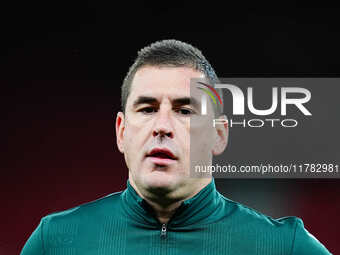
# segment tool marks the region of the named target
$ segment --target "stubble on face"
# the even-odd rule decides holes
[[[199,160],[211,160],[211,151],[213,136],[212,128],[207,128],[208,123],[202,123],[193,130],[190,130],[190,118],[187,114],[187,110],[194,112],[199,112],[198,106],[182,104],[175,105],[176,99],[190,98],[190,78],[203,78],[203,74],[188,67],[151,67],[147,66],[137,71],[133,81],[127,103],[124,123],[125,127],[124,136],[124,153],[126,162],[129,169],[129,178],[131,183],[141,194],[149,196],[168,196],[180,199],[190,196],[197,188],[210,182],[210,179],[189,178],[190,174],[190,131],[194,133],[200,147],[196,148]]]

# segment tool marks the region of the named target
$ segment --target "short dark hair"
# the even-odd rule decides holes
[[[181,67],[185,66],[190,67],[204,74],[206,78],[213,84],[218,82],[218,78],[214,70],[201,51],[189,44],[176,40],[173,39],[169,40],[164,40],[155,42],[145,47],[138,51],[138,55],[132,66],[130,67],[128,72],[124,79],[121,89],[121,106],[124,113],[125,113],[127,100],[130,93],[132,82],[137,71],[144,66],[160,66]],[[217,112],[221,110],[219,108]]]

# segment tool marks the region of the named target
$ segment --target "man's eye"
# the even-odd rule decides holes
[[[188,115],[193,114],[193,111],[189,109],[183,108],[179,109],[177,109],[176,112],[182,115]]]
[[[152,107],[145,107],[139,110],[139,112],[141,112],[145,114],[148,114],[156,112],[156,109]]]

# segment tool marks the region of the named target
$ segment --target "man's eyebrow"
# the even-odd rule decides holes
[[[172,101],[173,104],[180,105],[193,105],[194,107],[198,107],[200,105],[198,101],[195,98],[191,97],[183,97],[181,98],[177,98],[173,100]]]
[[[145,96],[141,96],[139,97],[134,101],[133,106],[134,107],[136,107],[141,104],[153,104],[158,102],[156,98],[152,97]]]
[[[197,107],[200,105],[198,101],[195,98],[191,97],[179,97],[181,98],[176,98],[172,100],[172,104],[177,105],[194,105],[192,106]],[[158,100],[156,98],[147,96],[140,96],[134,101],[133,106],[133,107],[137,107],[138,105],[145,104],[153,104],[158,103]]]

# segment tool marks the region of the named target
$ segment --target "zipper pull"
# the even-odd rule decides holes
[[[161,237],[165,238],[167,233],[167,226],[164,222],[164,224],[162,224],[161,231]]]

